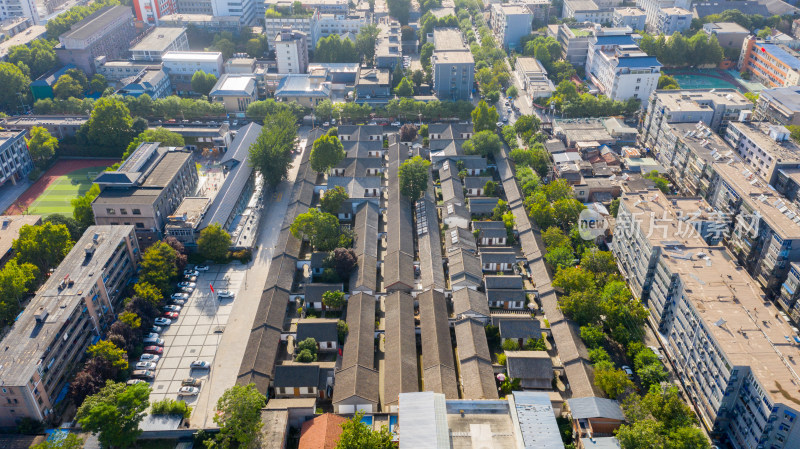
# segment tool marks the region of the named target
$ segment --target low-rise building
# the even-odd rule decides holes
[[[362,70],[356,82],[354,93],[354,102],[361,104],[387,104],[389,100],[393,98],[391,91],[390,73],[389,69],[384,69],[375,68]]]
[[[0,159],[3,163],[0,166],[0,187],[7,182],[11,182],[14,186],[20,180],[27,176],[33,170],[34,166],[25,137],[29,133],[25,129],[8,129],[6,130],[0,130]]]
[[[296,333],[296,342],[298,343],[312,337],[317,343],[319,351],[325,352],[336,351],[338,347],[338,343],[337,320],[333,319],[301,319],[297,324]]]
[[[257,92],[255,76],[251,75],[238,75],[224,74],[218,80],[210,92],[209,96],[213,102],[222,104],[227,112],[245,112],[249,104],[257,100]]]
[[[73,65],[69,64],[62,67],[49,71],[30,83],[30,89],[34,101],[42,99],[54,98],[53,88],[59,78],[69,70],[75,68]]]
[[[56,48],[56,55],[62,64],[72,64],[88,74],[95,73],[94,61],[97,56],[105,56],[111,59],[122,59],[128,56],[130,44],[138,34],[133,23],[133,15],[130,7],[119,5],[102,8],[72,26],[70,30],[59,36],[59,44]]]
[[[505,351],[506,361],[506,370],[509,378],[520,379],[520,385],[523,390],[551,390],[553,387],[554,374],[552,361],[547,351]]]
[[[139,145],[117,170],[102,172],[95,180],[102,190],[92,203],[92,207],[95,223],[102,225],[134,225],[141,246],[145,247],[159,239],[169,216],[172,214],[185,197],[194,194],[198,181],[197,171],[192,153],[181,148],[160,147],[158,142],[146,142]]]
[[[189,44],[185,29],[181,28],[167,27],[153,27],[130,48],[131,59],[135,61],[161,61],[165,53],[170,52],[176,52],[189,51]]]
[[[744,41],[737,66],[740,71],[751,73],[754,78],[769,88],[793,86],[800,84],[800,58],[797,53],[785,46],[768,43],[753,36],[748,36]]]
[[[577,447],[589,449],[596,446],[591,443],[599,438],[613,437],[617,429],[626,421],[619,403],[614,400],[590,396],[592,397],[573,398],[567,400],[572,418],[573,433],[578,441]]]
[[[751,34],[748,29],[734,22],[716,22],[714,23],[707,23],[703,25],[703,32],[710,36],[716,36],[720,45],[724,48],[737,49],[741,49],[745,38]]]
[[[236,33],[240,31],[241,27],[239,18],[234,16],[214,16],[210,8],[206,10],[201,9],[196,12],[186,11],[164,15],[159,18],[159,26],[166,27],[192,27],[212,33],[226,32]],[[179,4],[183,0],[177,0]]]
[[[154,100],[169,96],[172,90],[170,80],[166,73],[160,69],[154,70],[145,70],[137,76],[129,80],[117,93],[124,96],[131,96],[138,97],[144,94],[148,95]]]
[[[476,240],[479,246],[490,246],[505,245],[507,240],[507,231],[503,222],[499,221],[471,221],[473,232],[478,231],[476,238]]]
[[[146,61],[114,60],[109,60],[104,56],[98,56],[95,60],[96,73],[104,76],[107,82],[114,83],[141,75],[145,70],[158,70],[162,69],[162,64],[158,62]]]
[[[772,123],[785,126],[794,125],[800,125],[800,87],[794,86],[769,89],[765,89],[761,91],[753,112],[753,119],[759,121],[768,121]]]
[[[593,0],[563,0],[562,17],[567,18],[573,18],[578,22],[592,22],[598,24],[611,24],[614,16],[614,8],[608,7],[601,7],[598,3]]]
[[[281,101],[290,102],[294,101],[303,106],[312,108],[324,100],[331,98],[331,85],[322,74],[315,73],[311,74],[286,75],[280,82],[275,92],[275,98]]]
[[[175,86],[181,85],[185,86],[183,90],[190,90],[191,79],[195,72],[202,71],[207,74],[212,74],[218,78],[223,75],[223,60],[221,52],[175,51],[177,52],[167,52],[162,57],[163,68]]]
[[[498,41],[504,48],[513,49],[519,49],[521,38],[530,34],[533,16],[530,10],[523,4],[515,3],[496,3],[491,5],[491,14],[490,25]]]
[[[23,226],[32,226],[41,224],[41,215],[2,215],[0,218],[0,270],[13,254],[13,243],[19,236],[20,231]]]
[[[520,318],[502,318],[496,321],[502,343],[509,340],[516,342],[519,347],[523,347],[526,343],[528,339],[532,339],[536,340],[543,337],[540,324],[538,320],[530,319],[532,318],[524,316]]]
[[[625,8],[617,8],[614,10],[612,22],[614,27],[629,27],[634,30],[645,30],[646,26],[646,13],[639,8],[627,7]]]
[[[308,52],[307,37],[304,33],[285,28],[279,32],[275,39],[275,50],[278,69],[278,73],[282,74],[286,73],[299,74],[305,74],[308,67]]]
[[[74,136],[79,130],[88,120],[88,116],[63,116],[55,115],[51,116],[37,115],[25,115],[21,116],[8,117],[0,121],[6,130],[12,130],[16,129],[29,131],[35,126],[42,127],[48,130],[51,135],[60,139],[67,137]]]
[[[122,308],[122,295],[129,280],[136,272],[140,254],[133,226],[102,226],[90,226],[14,322],[2,342],[5,349],[0,356],[0,380],[3,386],[0,392],[0,427],[7,428],[16,427],[25,417],[34,421],[47,420],[63,397],[60,393],[65,389],[74,369],[84,357],[86,348],[103,336]]]
[[[690,28],[692,19],[692,12],[682,8],[676,7],[671,7],[667,8],[664,8],[659,11],[657,17],[657,22],[655,28],[657,33],[670,36],[676,32],[680,33],[684,33]]]
[[[515,72],[517,77],[521,82],[523,88],[531,100],[538,98],[549,97],[555,91],[555,87],[552,81],[547,77],[547,73],[541,62],[534,58],[524,57],[518,57],[515,66]]]

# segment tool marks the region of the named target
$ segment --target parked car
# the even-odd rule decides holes
[[[146,335],[145,339],[150,339],[159,338],[159,334],[154,332],[152,332]]]
[[[173,299],[168,302],[171,304],[182,306],[185,305],[186,301],[182,299]]]
[[[159,326],[168,326],[172,323],[170,319],[159,317],[154,320],[154,323]]]
[[[154,371],[148,370],[134,370],[131,375],[133,378],[144,379],[154,379],[155,375]]]
[[[391,124],[392,127],[402,127],[401,122],[397,121],[393,122]]]
[[[182,308],[181,306],[172,304],[174,305],[167,305],[162,307],[163,310],[166,311],[179,312]]]
[[[162,354],[163,352],[163,347],[155,346],[156,345],[150,345],[152,346],[147,346],[142,350],[146,353],[153,354]]]
[[[127,381],[126,384],[130,386],[131,385],[135,385],[141,383],[145,383],[147,382],[141,379],[131,379]]]
[[[497,122],[496,124],[497,128],[503,128],[504,124],[501,122]]]
[[[164,330],[162,327],[153,325],[155,326],[151,326],[150,333],[155,333],[159,334]]]
[[[653,353],[657,356],[659,360],[663,360],[664,357],[659,350],[659,348],[655,346],[648,346],[649,349],[653,351]]]
[[[195,275],[191,275],[193,276],[185,276],[185,280],[186,282],[195,283],[197,280],[197,276]]]
[[[162,315],[166,318],[172,319],[176,319],[179,317],[179,313],[171,311],[167,311],[169,312],[166,312]]]
[[[195,272],[196,271],[207,271],[209,270],[209,266],[205,265],[198,265],[194,267]]]
[[[140,357],[140,362],[157,362],[160,360],[160,356],[158,355],[153,354],[149,354],[145,353],[147,354],[142,354]]]
[[[626,365],[624,365],[620,368],[630,377],[632,377],[634,373],[630,367]]]
[[[179,389],[178,395],[181,396],[193,396],[199,394],[200,390],[199,388],[190,386],[184,386]]]
[[[181,287],[181,291],[187,293],[191,293],[194,291],[194,287],[190,287],[186,286],[188,287]]]
[[[184,299],[184,300],[189,298],[189,295],[186,293],[175,293],[171,295],[171,299]]]
[[[368,124],[368,125],[373,126],[377,125],[377,122],[375,121],[370,121]]]
[[[150,345],[163,346],[164,344],[164,340],[156,337],[157,338],[148,337],[143,340],[144,345]]]
[[[187,287],[194,288],[196,287],[196,283],[194,282],[184,282],[186,281],[178,283],[178,287],[182,287],[180,288]]]
[[[326,128],[330,126],[330,122],[325,121],[323,124],[323,127],[327,127]]]
[[[144,361],[140,361],[135,364],[135,369],[140,370],[153,370],[157,367],[155,362]]]
[[[227,299],[231,299],[235,297],[234,293],[228,290],[223,290],[218,293],[218,297],[220,298]]]
[[[194,269],[187,269],[183,271],[184,276],[198,276],[200,272]]]
[[[186,386],[199,387],[201,384],[202,380],[197,378],[191,377],[187,378],[185,378],[182,382],[182,386]]]
[[[210,368],[210,363],[207,361],[200,360],[196,360],[192,362],[191,361],[190,368],[195,369],[206,369]]]

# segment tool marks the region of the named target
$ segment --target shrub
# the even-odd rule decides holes
[[[151,415],[181,415],[184,419],[188,419],[191,415],[193,409],[183,401],[178,401],[171,399],[166,399],[154,402],[151,406]]]

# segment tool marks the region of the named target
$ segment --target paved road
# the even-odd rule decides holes
[[[287,180],[280,185],[274,195],[265,197],[260,231],[258,237],[258,247],[247,270],[243,284],[234,303],[213,362],[209,380],[203,388],[193,411],[192,427],[197,428],[216,427],[213,418],[217,401],[224,391],[234,385],[243,359],[255,316],[267,276],[274,249],[288,206],[302,155],[302,151],[296,155]],[[301,150],[305,149],[304,141],[310,130],[309,126],[300,128]]]

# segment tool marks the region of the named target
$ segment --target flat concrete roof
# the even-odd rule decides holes
[[[11,250],[12,248],[13,241],[19,237],[19,232],[23,225],[35,225],[41,222],[41,215],[4,215],[0,217],[0,259],[4,258]]]
[[[164,51],[178,39],[187,32],[185,28],[165,27],[155,27],[141,40],[129,49],[133,52],[140,51]]]

